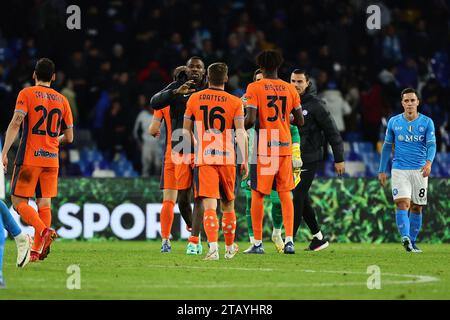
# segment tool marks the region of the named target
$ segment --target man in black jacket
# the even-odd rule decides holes
[[[297,233],[302,215],[313,236],[313,238],[309,246],[308,250],[318,251],[326,248],[330,244],[324,238],[320,230],[316,217],[309,195],[309,190],[320,163],[324,157],[324,149],[326,146],[326,140],[331,145],[334,157],[336,173],[340,176],[345,172],[343,141],[331,115],[326,109],[323,101],[317,98],[315,89],[311,87],[308,74],[301,70],[297,69],[291,73],[291,82],[296,88],[301,97],[301,104],[303,109],[304,125],[299,130],[301,141],[301,152],[303,164],[301,171],[301,181],[294,190],[294,236]]]
[[[166,106],[170,106],[170,114],[172,133],[172,151],[182,150],[182,133],[185,109],[187,101],[192,93],[206,88],[205,81],[205,67],[201,58],[195,56],[190,58],[187,62],[185,71],[179,74],[175,81],[170,84],[151,98],[150,103],[151,107],[156,110],[165,108]],[[199,236],[201,229],[203,213],[201,202],[194,199],[194,215],[192,215],[191,203],[192,185],[192,169],[191,164],[181,163],[175,165],[175,177],[177,181],[178,197],[178,203],[180,212],[188,227],[192,229],[192,234],[189,240],[197,248],[197,252],[192,252],[191,248],[188,244],[188,254],[202,254],[202,248],[199,242]],[[163,242],[162,252],[170,252],[171,248],[170,243],[164,244]],[[189,158],[191,155],[182,155]],[[193,154],[193,146],[190,153]]]

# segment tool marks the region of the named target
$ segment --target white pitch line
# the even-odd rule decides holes
[[[269,268],[253,268],[233,267],[226,267],[228,268],[218,267],[188,266],[180,266],[160,265],[147,265],[147,267],[154,268],[164,268],[195,269],[201,269],[222,270],[229,270],[250,271],[257,271],[268,272],[275,271],[275,269]]]
[[[238,288],[273,287],[285,288],[300,287],[322,287],[345,286],[366,286],[368,282],[330,282],[328,283],[270,283],[248,284],[186,284],[192,288]],[[412,278],[411,280],[383,280],[382,285],[401,285],[435,282],[440,281],[440,279],[435,277],[424,275],[399,274],[391,273],[381,273],[381,277],[386,276]],[[227,267],[191,266],[178,266],[156,265],[149,265],[146,267],[163,268],[190,269],[217,270],[230,270],[253,271],[261,271],[266,272],[275,270],[270,268],[249,268]],[[306,269],[304,270],[296,270],[298,271],[308,273],[320,273],[343,274],[348,274],[369,275],[365,272],[326,270],[314,270]],[[165,285],[152,285],[148,286],[144,283],[143,287],[162,288],[183,288],[187,285],[173,285],[169,284]],[[275,271],[282,271],[278,269]]]

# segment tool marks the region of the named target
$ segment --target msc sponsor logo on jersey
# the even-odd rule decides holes
[[[425,136],[423,135],[408,135],[402,136],[404,135],[399,135],[398,137],[398,141],[415,142],[421,142],[425,140]]]

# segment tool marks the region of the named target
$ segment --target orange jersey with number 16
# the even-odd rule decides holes
[[[59,147],[59,143],[58,138],[62,130],[73,127],[73,119],[71,110],[67,99],[61,94],[49,87],[41,86],[33,86],[21,90],[18,96],[15,108],[15,112],[22,112],[25,116],[22,126],[22,135],[15,162],[16,165],[25,165],[39,167],[59,167],[58,155]]]
[[[222,90],[209,88],[192,94],[187,103],[185,118],[196,122],[196,139],[198,143],[196,153],[195,163],[197,166],[208,165],[235,165],[235,155],[233,134],[234,119],[244,119],[244,114],[242,101],[238,98]]]

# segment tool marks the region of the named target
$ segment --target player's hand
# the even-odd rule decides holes
[[[335,170],[338,176],[342,176],[345,172],[345,162],[338,162],[340,163],[335,163]]]
[[[243,180],[245,180],[248,176],[249,171],[248,166],[248,164],[246,163],[242,163],[240,166],[240,171],[242,179]]]
[[[8,162],[8,158],[6,154],[3,155],[2,153],[2,160],[3,168],[5,175],[7,172]]]
[[[379,180],[381,185],[384,187],[386,183],[387,178],[386,173],[382,172],[383,173],[379,173],[378,176],[378,180]]]
[[[161,133],[161,131],[159,130],[157,131],[153,134],[152,135],[153,137],[158,138],[160,137]]]
[[[297,159],[292,158],[294,159],[292,159],[292,164],[294,169],[298,169],[302,167],[303,165],[302,159],[301,158]]]
[[[189,94],[193,92],[195,92],[194,85],[195,87],[195,82],[192,80],[190,80],[186,82],[177,89],[176,89],[175,93],[178,94]]]
[[[428,160],[424,166],[423,166],[421,170],[423,177],[428,177],[431,171],[431,169],[432,163],[429,161]]]

